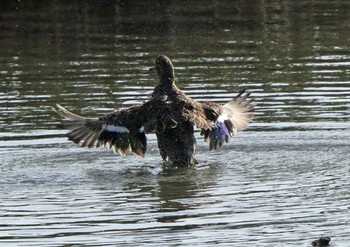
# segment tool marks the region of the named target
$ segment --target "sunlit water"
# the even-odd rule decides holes
[[[113,5],[78,3],[67,5],[55,1],[34,6],[18,3],[0,8],[0,70],[1,80],[0,103],[0,246],[7,246],[208,246],[218,244],[224,246],[310,246],[311,241],[323,236],[330,236],[334,246],[350,246],[349,168],[350,128],[350,35],[350,1],[316,1],[224,2],[202,1],[191,6],[170,4],[124,3]],[[231,143],[211,153],[197,132],[199,165],[186,169],[171,169],[162,166],[154,134],[148,137],[148,151],[144,159],[131,155],[125,159],[103,149],[82,149],[67,141],[63,136],[66,132],[57,128],[59,120],[51,110],[52,105],[60,103],[69,109],[85,115],[97,116],[117,108],[141,103],[149,97],[156,82],[156,77],[148,72],[158,54],[168,55],[174,62],[180,88],[195,99],[225,103],[241,89],[247,88],[255,99],[256,117],[248,130],[239,134]]]

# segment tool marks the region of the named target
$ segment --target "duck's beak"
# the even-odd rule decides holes
[[[151,67],[149,70],[149,72],[154,72],[155,71],[155,67]]]

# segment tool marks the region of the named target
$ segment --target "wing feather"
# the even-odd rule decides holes
[[[135,106],[113,112],[100,118],[87,118],[76,114],[69,111],[60,105],[58,104],[52,109],[63,118],[62,123],[63,127],[67,128],[72,130],[67,135],[68,139],[75,143],[88,148],[105,146],[109,149],[111,149],[116,153],[120,153],[122,156],[126,156],[130,150],[143,158],[146,151],[147,142],[145,134],[141,129],[142,125],[142,122],[138,122],[139,118],[139,106]]]
[[[209,150],[215,149],[222,146],[226,142],[233,138],[237,132],[242,131],[247,128],[249,124],[252,120],[254,115],[254,106],[249,98],[250,94],[245,92],[247,91],[243,90],[230,101],[224,105],[221,105],[213,103],[204,102],[201,104],[206,108],[207,114],[208,119],[212,120],[214,125],[211,129],[207,128],[201,128],[201,135],[203,135],[205,141],[209,142]]]

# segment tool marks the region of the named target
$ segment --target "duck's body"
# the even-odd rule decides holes
[[[210,149],[215,149],[231,138],[238,131],[245,129],[253,117],[253,107],[248,98],[249,94],[240,93],[232,100],[223,106],[215,103],[195,101],[187,96],[176,86],[174,69],[170,59],[165,56],[159,56],[156,61],[155,69],[159,78],[159,83],[155,88],[150,100],[139,106],[134,106],[114,112],[98,119],[85,118],[71,113],[59,105],[54,110],[64,118],[63,122],[64,126],[73,129],[67,136],[76,143],[83,141],[82,146],[92,147],[104,145],[126,156],[129,150],[143,157],[146,151],[146,140],[145,131],[156,133],[160,153],[164,161],[168,161],[175,166],[188,166],[198,163],[194,157],[196,142],[194,135],[194,127],[200,128],[205,140],[209,142]]]
[[[167,112],[166,119],[159,121],[156,126],[155,130],[157,138],[159,150],[163,160],[171,162],[174,166],[189,166],[197,162],[194,157],[196,142],[194,135],[194,129],[193,124],[185,113],[192,105],[190,99],[187,97],[174,85],[173,87],[161,96],[162,97],[166,98],[164,104]],[[159,96],[157,90],[155,93],[157,98]]]

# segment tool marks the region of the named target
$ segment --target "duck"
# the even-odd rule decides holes
[[[311,244],[312,246],[323,247],[329,246],[329,244],[331,240],[331,238],[330,237],[326,237],[322,236],[320,239],[316,240],[314,240]]]
[[[166,55],[161,55],[156,58],[155,64],[149,71],[155,71],[158,78],[158,83],[149,99],[142,104],[112,111],[110,113],[97,118],[93,118],[77,115],[58,104],[52,109],[61,116],[61,126],[71,130],[66,135],[70,141],[88,148],[104,146],[123,156],[127,156],[130,151],[139,156],[144,157],[147,150],[147,133],[155,133],[157,140],[160,155],[163,161],[175,167],[189,167],[198,163],[195,154],[196,145],[195,128],[200,130],[200,134],[209,145],[209,150],[214,150],[229,142],[237,133],[247,128],[254,115],[254,105],[249,93],[244,89],[224,105],[212,102],[198,101],[191,98],[178,88],[174,67],[170,59]]]

